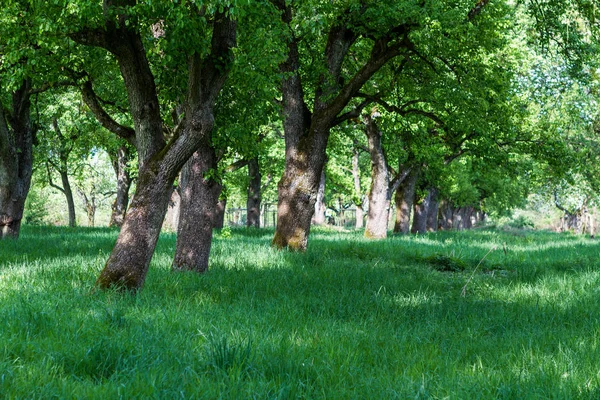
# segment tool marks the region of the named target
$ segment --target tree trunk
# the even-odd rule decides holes
[[[301,59],[299,53],[300,36],[294,34],[295,25],[293,3],[280,1],[272,3],[281,11],[282,22],[289,28],[290,36],[287,48],[287,58],[281,65],[285,144],[286,148],[286,163],[283,175],[278,185],[278,214],[277,226],[272,244],[276,247],[302,251],[306,249],[322,170],[326,160],[326,149],[331,127],[350,117],[346,114],[339,115],[368,80],[390,60],[406,50],[406,41],[396,39],[400,36],[395,32],[382,36],[374,42],[368,59],[346,83],[342,85],[341,72],[349,50],[359,36],[351,30],[351,25],[339,20],[330,26],[324,50],[323,72],[320,77],[312,104],[312,111],[308,109],[300,73]],[[401,35],[408,35],[408,30],[403,27],[399,30]]]
[[[247,203],[247,227],[260,228],[261,195],[261,176],[258,158],[255,157],[248,161],[248,171],[249,179]]]
[[[216,229],[221,229],[224,227],[225,215],[227,201],[227,197],[222,194],[221,195],[217,203],[215,212],[214,227]]]
[[[394,227],[394,233],[408,234],[410,230],[410,218],[415,196],[416,187],[420,174],[418,168],[414,167],[405,180],[396,191],[395,199],[396,211],[396,219]]]
[[[326,221],[326,213],[325,196],[325,192],[326,178],[324,169],[322,170],[318,189],[317,194],[315,206],[315,212],[312,221],[313,224],[318,225],[324,225]]]
[[[5,115],[5,107],[0,101],[0,239],[17,239],[19,236],[25,203],[30,187],[33,162],[33,144],[35,132],[30,119],[30,94],[31,84],[30,80],[25,80],[18,89],[12,95],[11,115]]]
[[[431,188],[430,191],[430,197],[429,206],[427,212],[427,231],[432,232],[436,232],[438,229],[439,203],[440,204],[438,195],[439,191],[435,188]]]
[[[128,94],[128,98],[135,128],[135,135],[140,167],[136,191],[112,252],[96,283],[101,289],[114,286],[133,290],[140,289],[143,285],[167,209],[175,178],[185,163],[210,137],[214,124],[213,108],[217,97],[226,79],[233,55],[232,48],[235,44],[236,24],[223,13],[215,13],[210,53],[203,58],[197,52],[190,57],[188,68],[188,92],[183,129],[167,144],[163,135],[163,127],[156,87],[140,34],[131,29],[124,21],[128,18],[127,14],[120,14],[121,23],[117,26],[109,19],[103,28],[72,34],[72,38],[81,43],[104,47],[116,56]],[[105,6],[111,7],[110,3],[105,0]]]
[[[413,223],[412,224],[411,233],[416,234],[424,234],[427,232],[427,228],[428,212],[430,200],[430,192],[421,198],[417,199],[414,204],[413,209],[414,207]]]
[[[165,219],[163,223],[163,228],[177,233],[181,202],[180,192],[180,188],[174,188],[171,194]]]
[[[380,239],[387,237],[388,220],[391,197],[389,183],[390,185],[389,169],[383,151],[381,140],[381,132],[378,128],[372,116],[367,114],[364,118],[366,126],[366,132],[368,140],[368,145],[371,162],[371,187],[368,195],[369,205],[366,226],[364,236],[368,238]]]
[[[126,145],[121,145],[115,154],[110,154],[111,160],[117,179],[117,183],[116,198],[112,205],[112,211],[109,224],[109,227],[118,227],[122,226],[129,202],[129,192],[132,181],[128,164],[131,159],[130,151]]]
[[[181,211],[178,225],[176,249],[172,266],[173,270],[187,270],[199,272],[205,272],[208,268],[209,257],[212,241],[214,221],[216,217],[217,205],[222,188],[221,184],[214,176],[217,166],[217,159],[214,148],[208,143],[204,143],[184,166],[181,176]]]
[[[68,216],[68,227],[76,227],[76,214],[73,194],[68,175],[66,163],[60,167],[59,173],[61,177],[63,193],[65,196],[67,204]]]
[[[159,168],[160,161],[146,163],[139,171],[138,185],[115,245],[107,262],[97,281],[97,285],[102,288],[106,288],[114,286],[131,290],[136,290],[142,287],[146,276],[149,264],[153,255],[167,208],[173,184],[177,171]]]

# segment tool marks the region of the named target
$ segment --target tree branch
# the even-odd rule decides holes
[[[135,145],[135,133],[134,129],[120,124],[113,119],[105,110],[100,103],[93,89],[92,82],[88,80],[84,84],[81,90],[83,100],[90,109],[102,126],[113,133],[122,138],[132,145]]]

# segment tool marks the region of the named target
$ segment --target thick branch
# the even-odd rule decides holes
[[[87,81],[82,88],[82,97],[85,103],[90,109],[102,126],[125,140],[130,144],[134,144],[135,140],[135,131],[131,128],[120,124],[113,119],[104,109],[98,100],[98,98],[93,90],[91,81]]]

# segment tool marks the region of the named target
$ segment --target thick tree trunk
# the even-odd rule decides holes
[[[430,190],[430,197],[429,206],[427,212],[427,231],[432,232],[436,232],[438,229],[439,205],[440,205],[439,196],[438,197],[439,192],[435,187]]]
[[[371,187],[368,195],[369,203],[366,226],[364,236],[368,238],[380,239],[387,237],[388,220],[391,196],[390,191],[390,180],[388,167],[383,150],[381,140],[381,132],[378,128],[372,116],[367,114],[364,118],[366,126],[366,132],[368,140],[368,145],[371,162]]]
[[[411,233],[416,234],[423,234],[427,232],[427,226],[428,214],[430,199],[430,191],[424,196],[416,200],[413,207],[414,208],[413,221],[411,231]]]
[[[123,23],[117,26],[109,20],[104,28],[72,34],[72,38],[83,43],[104,47],[116,56],[125,83],[134,124],[140,168],[136,191],[114,248],[97,282],[98,287],[104,288],[115,286],[137,291],[143,285],[167,209],[175,178],[184,164],[201,145],[209,140],[214,124],[213,108],[217,97],[226,79],[232,57],[232,48],[235,44],[235,23],[222,13],[218,13],[214,16],[212,40],[210,52],[204,59],[197,53],[190,57],[188,76],[188,94],[183,129],[167,145],[163,135],[163,127],[155,83],[146,55],[141,36]],[[127,14],[122,14],[120,23],[127,19]],[[106,7],[112,5],[105,0]]]
[[[325,191],[326,179],[325,171],[323,170],[321,174],[316,200],[315,207],[315,212],[312,221],[313,224],[318,225],[324,225],[326,221]]]
[[[110,155],[112,164],[117,178],[117,183],[116,198],[112,205],[112,211],[109,224],[110,227],[118,227],[122,226],[129,202],[129,192],[132,182],[128,164],[131,159],[131,155],[129,150],[126,145],[124,145],[119,147],[116,153]]]
[[[181,211],[178,225],[176,249],[172,266],[173,270],[187,270],[199,272],[205,272],[208,268],[209,257],[212,241],[214,221],[216,217],[217,205],[222,188],[221,183],[215,179],[214,173],[217,167],[217,159],[214,149],[209,143],[204,143],[184,166],[181,176]]]
[[[282,21],[288,26],[291,35],[288,44],[286,60],[281,64],[285,143],[286,147],[286,164],[284,173],[278,185],[278,218],[273,243],[275,247],[296,250],[306,250],[321,174],[326,158],[326,149],[331,127],[350,117],[340,114],[368,80],[387,62],[400,54],[406,47],[407,41],[397,39],[400,34],[406,36],[409,30],[404,26],[394,28],[390,35],[382,35],[373,45],[369,58],[345,84],[341,84],[341,71],[349,50],[358,37],[357,33],[352,31],[349,24],[343,21],[337,21],[330,27],[324,49],[324,71],[320,77],[312,106],[312,112],[308,109],[300,74],[299,37],[294,34],[295,25],[293,3],[279,1],[273,3],[281,12]]]
[[[325,160],[325,151],[326,145],[319,144],[309,147],[319,149],[309,153],[299,149],[286,157],[286,165],[284,173],[278,185],[278,198],[277,223],[273,244],[276,248],[285,248],[302,251],[306,249],[321,175]],[[326,141],[327,137],[320,137],[316,142]]]
[[[247,227],[260,228],[261,194],[261,176],[258,158],[252,158],[248,163],[248,172],[249,180],[247,202]]]
[[[414,167],[396,191],[395,197],[396,213],[396,218],[394,228],[394,233],[408,234],[410,230],[410,219],[414,201],[416,188],[420,173],[418,168]]]
[[[30,187],[33,162],[33,153],[34,129],[30,120],[30,94],[31,84],[29,80],[25,80],[19,88],[12,95],[12,105],[10,115],[5,115],[5,108],[0,101],[0,239],[18,239],[26,200]]]
[[[136,191],[112,252],[106,264],[97,281],[97,285],[102,288],[106,288],[114,286],[131,290],[136,290],[142,287],[156,245],[167,208],[172,189],[173,182],[177,172],[158,168],[158,162],[148,162],[140,169]]]

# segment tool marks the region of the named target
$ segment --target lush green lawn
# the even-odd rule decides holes
[[[93,291],[93,284],[116,236],[116,231],[97,229],[37,228],[26,227],[19,242],[0,242],[0,398],[341,398],[449,398],[453,399],[600,398],[600,279],[597,241],[567,235],[484,230],[413,237],[395,237],[385,241],[367,242],[357,233],[314,232],[307,254],[277,252],[269,247],[270,231],[236,231],[216,237],[210,272],[201,276],[191,273],[172,273],[169,269],[175,242],[173,234],[162,237],[144,289],[137,296]]]

